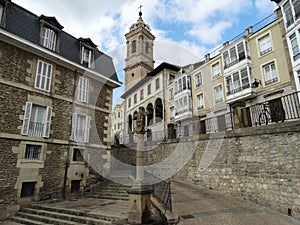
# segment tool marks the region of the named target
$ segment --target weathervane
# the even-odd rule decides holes
[[[141,4],[138,8],[140,9],[139,15],[141,18],[142,14],[142,8],[143,6]]]

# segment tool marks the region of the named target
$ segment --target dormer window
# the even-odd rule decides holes
[[[41,26],[40,35],[40,44],[46,48],[51,50],[54,51],[58,50],[58,41],[59,33],[63,28],[63,26],[59,24],[55,17],[50,17],[42,15],[39,17]]]
[[[92,50],[84,46],[82,48],[81,65],[82,64],[86,67],[90,68],[92,63],[92,58],[93,54]]]
[[[55,51],[56,47],[57,35],[55,31],[49,28],[45,27],[43,27],[42,30],[42,37],[41,44],[45,47],[51,50]]]

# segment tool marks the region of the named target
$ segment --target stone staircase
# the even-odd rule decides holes
[[[89,191],[90,192],[85,192],[84,195],[86,197],[103,199],[118,200],[127,201],[129,200],[129,196],[127,192],[128,191],[130,187],[125,185],[119,184],[123,182],[117,183],[109,181],[108,182],[102,183],[100,183],[92,187]]]
[[[11,217],[11,221],[16,222],[21,224],[38,225],[50,224],[65,225],[77,225],[81,224],[100,225],[110,224],[114,221],[121,219],[108,216],[96,214],[93,214],[73,209],[69,209],[53,207],[37,204],[33,204],[26,208],[21,209],[15,216]]]

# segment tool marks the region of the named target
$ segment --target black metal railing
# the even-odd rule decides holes
[[[282,122],[289,120],[298,119],[300,118],[300,106],[299,102],[300,96],[300,92],[295,92],[278,98],[263,102],[257,104],[246,108],[242,109],[242,120],[245,127],[261,125],[267,125],[271,123],[275,123]]]
[[[172,206],[171,189],[171,182],[169,181],[160,181],[160,182],[153,185],[153,195],[160,203],[164,205],[166,211],[167,210],[168,210],[172,212]]]
[[[29,124],[28,133],[29,136],[42,137],[44,132],[44,123],[32,122],[30,120]]]

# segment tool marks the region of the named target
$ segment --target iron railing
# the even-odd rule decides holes
[[[153,195],[160,203],[164,205],[166,211],[167,210],[168,210],[172,212],[172,206],[171,189],[171,182],[169,181],[161,181],[153,185]]]
[[[32,122],[30,120],[29,124],[28,133],[29,136],[42,137],[44,132],[44,123]]]
[[[278,98],[263,102],[257,104],[246,108],[242,109],[242,117],[243,125],[246,127],[261,125],[267,125],[271,123],[277,123],[300,118],[300,106],[299,102],[300,96],[300,92],[295,92]]]

